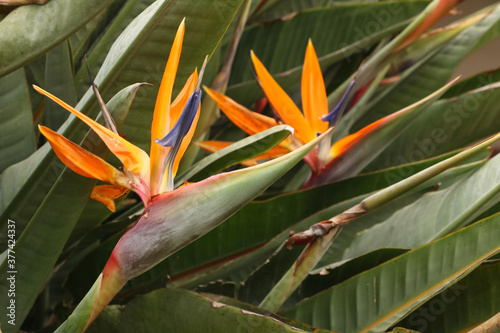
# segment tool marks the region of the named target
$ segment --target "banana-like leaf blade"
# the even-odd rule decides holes
[[[36,150],[33,121],[29,94],[24,70],[20,69],[4,77],[0,78],[0,130],[2,134],[0,141],[0,173],[11,165],[21,161],[26,158]],[[2,191],[12,191],[15,189],[2,188]]]
[[[60,44],[46,54],[45,81],[44,89],[56,96],[70,105],[76,105],[77,100],[74,82],[72,56],[69,42],[65,42]],[[55,130],[61,126],[70,114],[65,110],[54,102],[47,98],[45,98],[44,120],[43,123],[46,126]]]
[[[481,213],[497,202],[494,200],[500,191],[500,176],[499,169],[500,157],[496,156],[476,170],[472,171],[460,180],[451,184],[443,183],[442,189],[421,194],[417,194],[410,202],[404,199],[400,202],[395,201],[368,214],[355,222],[345,226],[340,237],[332,244],[332,250],[320,261],[319,266],[325,266],[340,261],[347,260],[383,247],[414,248],[441,237],[471,222]],[[404,229],[406,233],[400,234],[400,227]],[[379,235],[385,235],[382,239]]]
[[[80,0],[76,1],[70,0],[53,0],[42,6],[22,6],[17,8],[0,22],[0,43],[2,47],[0,51],[0,76],[3,76],[27,64],[63,41],[106,8],[113,1],[90,0],[92,1]]]
[[[410,313],[412,309],[429,299],[434,295],[464,277],[485,260],[500,251],[500,216],[496,215],[453,234],[402,255],[397,258],[335,286],[300,303],[284,315],[315,326],[346,332],[382,332]],[[409,266],[415,270],[408,271]]]
[[[500,278],[500,263],[494,261],[487,262],[476,269],[471,273],[454,285],[435,296],[417,309],[410,315],[396,325],[409,328],[422,332],[447,332],[467,331],[480,324],[496,314],[500,308],[500,286],[498,282]]]
[[[492,40],[500,34],[500,6],[493,7],[493,11],[482,20],[461,32],[443,47],[433,51],[402,74],[398,82],[388,89],[380,93],[371,105],[370,109],[364,117],[354,125],[352,130],[354,131],[421,98],[427,95],[448,81],[458,64],[471,52],[481,45],[488,41]]]
[[[307,332],[288,325],[274,318],[218,302],[205,296],[181,289],[171,289],[167,288],[157,290],[151,293],[139,296],[130,302],[124,307],[110,305],[89,329],[88,333],[105,332],[121,332],[125,333],[132,332],[174,332],[179,333],[202,332],[270,332],[274,333],[281,332]],[[192,313],[197,313],[196,321],[191,318]]]
[[[291,19],[275,21],[270,24],[264,24],[250,27],[243,34],[233,67],[233,73],[226,93],[240,104],[248,105],[264,95],[252,75],[253,71],[249,62],[250,50],[253,50],[269,71],[276,78],[278,83],[288,92],[299,87],[303,61],[308,39],[312,40],[319,58],[322,69],[342,60],[347,65],[354,61],[351,57],[356,53],[375,44],[385,37],[389,36],[402,29],[409,19],[420,12],[429,3],[426,1],[404,1],[395,3],[374,2],[364,3],[357,2],[349,3],[344,2],[335,6],[326,6],[300,12]]]
[[[498,132],[500,124],[500,84],[492,80],[496,78],[492,75],[481,76],[468,83],[468,87],[472,87],[472,90],[462,95],[440,100],[429,107],[409,126],[405,132],[386,148],[371,164],[367,166],[366,172],[427,158],[474,143]]]
[[[9,276],[8,271],[16,270],[16,322],[15,326],[6,325],[2,328],[7,332],[17,331],[43,288],[50,273],[79,217],[88,200],[96,181],[92,179],[85,178],[66,168],[56,182],[31,220],[18,239],[14,248],[16,260],[15,270],[8,266],[6,260],[0,264],[0,275],[3,279],[0,283],[0,291],[8,293],[8,285],[5,277]],[[107,105],[113,115],[122,120],[126,115],[140,83],[124,89],[113,99]],[[83,148],[87,145],[95,145],[96,137],[92,132],[82,144]],[[93,151],[107,154],[106,147],[103,142]],[[0,300],[1,306],[8,306],[9,299],[5,297]]]
[[[404,172],[418,172],[423,165],[414,165],[403,168],[394,168],[378,174],[370,174],[342,181],[321,187],[314,191],[308,190],[277,197],[272,200],[253,203],[231,218],[230,222],[213,231],[210,236],[204,237],[184,250],[178,252],[175,260],[170,263],[173,268],[169,272],[173,277],[172,285],[180,285],[193,286],[223,278],[235,271],[244,269],[246,273],[255,269],[268,257],[287,240],[292,230],[296,231],[306,229],[317,221],[325,220],[339,213],[362,200],[370,192],[385,187],[388,183],[400,181]],[[192,258],[197,254],[211,248],[214,239],[227,238],[231,239],[227,246],[227,250],[230,254],[223,265],[218,267],[206,259],[198,255],[200,261],[198,265],[205,264],[202,270],[194,272],[183,272],[182,268],[193,268]],[[476,168],[484,162],[485,154],[481,154],[482,161],[468,163],[449,170],[432,181],[444,181],[462,176],[469,171]],[[258,233],[252,238],[238,236],[238,232],[250,215],[254,221],[264,221],[259,229],[267,232]],[[429,182],[419,187],[416,191],[431,187],[435,183]],[[173,274],[177,270],[184,273],[177,277]],[[269,225],[276,225],[273,229]],[[221,259],[217,255],[215,259]]]

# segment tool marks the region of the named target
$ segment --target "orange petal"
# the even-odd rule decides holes
[[[316,132],[322,133],[328,129],[328,122],[322,121],[321,118],[329,113],[327,97],[323,78],[320,66],[311,40],[309,40],[306,52],[303,69],[301,86],[302,94],[302,102],[304,114],[312,129]]]
[[[172,46],[160,86],[155,106],[151,131],[150,165],[151,171],[151,195],[159,194],[162,181],[165,175],[164,164],[165,159],[170,147],[166,147],[156,144],[154,140],[164,138],[174,124],[170,124],[170,112],[171,96],[180,57],[185,29],[184,19],[179,26],[174,40]]]
[[[149,156],[142,150],[100,124],[91,119],[85,115],[51,94],[36,86],[33,86],[36,91],[46,96],[64,108],[72,113],[77,117],[84,122],[96,132],[113,154],[117,156],[123,164],[126,169],[145,181],[149,183]]]
[[[419,26],[412,31],[396,48],[393,52],[400,50],[410,44],[431,27],[436,23],[443,17],[448,14],[450,10],[454,8],[461,0],[440,0],[434,8],[425,19],[421,22]]]
[[[122,197],[130,190],[121,186],[111,185],[99,185],[94,188],[90,196],[91,199],[95,200],[104,204],[110,211],[115,212],[115,208],[116,209],[114,200],[118,199]]]
[[[218,92],[207,87],[203,87],[210,97],[216,102],[219,107],[234,124],[250,135],[256,134],[275,126],[279,124],[274,119],[249,110],[228,97]]]
[[[176,124],[183,111],[186,104],[191,94],[194,90],[198,80],[198,75],[196,69],[186,83],[184,87],[174,101],[171,106],[171,123],[170,130]],[[199,117],[200,113],[200,107],[199,107],[190,129],[187,134],[184,138],[174,161],[173,170],[173,176],[175,177],[180,161],[189,145],[194,134]]]
[[[83,176],[96,179],[113,184],[118,184],[122,186],[128,186],[128,178],[121,172],[99,157],[87,151],[59,134],[44,126],[39,126],[40,132],[45,136],[51,145],[54,151],[61,161],[68,167],[75,172]]]
[[[360,141],[369,134],[381,126],[382,124],[402,111],[397,111],[399,112],[394,113],[376,121],[370,124],[356,132],[343,138],[338,141],[331,147],[330,151],[330,155],[332,159],[336,157],[349,150],[353,146]]]
[[[284,122],[295,129],[294,135],[303,143],[306,143],[316,138],[316,134],[311,128],[311,127],[295,104],[285,92],[272,77],[267,70],[253,52],[251,52],[252,59],[260,84],[270,103]]]
[[[252,166],[257,164],[257,162],[267,160],[285,155],[292,150],[279,146],[277,146],[269,151],[254,158],[245,161],[240,163],[246,166]],[[227,147],[235,142],[213,141],[203,141],[196,144],[201,148],[211,152],[215,152]]]

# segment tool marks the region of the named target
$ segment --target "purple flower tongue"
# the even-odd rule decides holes
[[[351,100],[351,98],[354,92],[353,89],[356,83],[356,79],[355,79],[353,80],[352,80],[342,98],[340,101],[334,108],[330,113],[322,117],[323,122],[324,121],[328,121],[329,123],[329,127],[333,127],[337,121],[340,116],[342,115],[349,104]]]
[[[180,117],[175,125],[169,133],[161,140],[155,138],[155,143],[159,144],[165,147],[172,147],[171,151],[179,149],[182,141],[189,131],[191,127],[201,100],[202,93],[201,90],[195,91],[191,95],[188,100]]]
[[[173,190],[173,168],[175,159],[184,139],[191,128],[199,106],[201,101],[202,93],[200,86],[203,75],[206,65],[208,57],[205,60],[199,76],[196,88],[190,96],[184,108],[182,113],[177,122],[170,132],[161,140],[155,138],[155,143],[159,144],[165,147],[172,147],[168,153],[164,163],[168,174],[167,181],[169,190]]]

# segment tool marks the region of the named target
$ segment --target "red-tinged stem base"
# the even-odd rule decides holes
[[[121,269],[118,265],[113,253],[104,269],[92,287],[65,322],[54,332],[57,333],[76,333],[85,332],[87,329],[107,305],[125,284],[127,281],[123,276]]]
[[[103,270],[102,275],[102,279],[100,289],[92,311],[91,317],[90,317],[84,330],[85,331],[96,318],[122,288],[126,283],[127,281],[122,275],[120,267],[119,267],[113,252],[112,254]]]

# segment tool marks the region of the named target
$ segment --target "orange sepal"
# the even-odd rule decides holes
[[[100,186],[95,186],[90,196],[91,199],[95,200],[104,204],[110,211],[115,212],[116,207],[114,200],[118,199],[122,197],[130,190],[121,186],[111,185],[98,185]]]
[[[160,193],[164,176],[165,178],[164,161],[171,147],[164,147],[155,143],[155,139],[160,139],[166,136],[172,126],[171,122],[170,109],[172,91],[175,79],[183,43],[183,39],[185,30],[185,21],[183,20],[179,26],[174,39],[159,89],[154,110],[151,132],[150,164],[151,176],[151,194],[155,195]]]
[[[263,115],[249,110],[228,97],[218,92],[207,87],[203,87],[207,93],[216,103],[219,107],[233,123],[248,134],[251,135],[258,133],[278,125],[275,119]]]
[[[114,155],[118,157],[126,169],[145,181],[149,182],[149,157],[143,150],[137,147],[105,127],[91,119],[58,98],[36,86],[33,86],[35,90],[49,98],[73,114],[85,123],[95,131]]]
[[[311,40],[309,40],[304,61],[301,86],[302,99],[302,103],[304,114],[312,129],[316,132],[322,133],[328,129],[328,122],[322,121],[321,118],[329,113],[328,104],[324,81],[318,59]]]
[[[410,33],[396,48],[393,52],[397,52],[410,44],[436,23],[442,18],[450,12],[461,0],[440,0],[438,3],[425,19],[421,23],[421,24]]]
[[[121,172],[99,157],[87,151],[59,134],[44,126],[39,126],[40,132],[46,137],[59,159],[68,167],[75,172],[83,176],[96,179],[113,184],[126,185],[128,178]]]
[[[332,159],[342,154],[347,151],[353,146],[363,139],[365,137],[378,128],[385,122],[400,112],[400,111],[395,113],[378,120],[370,124],[356,132],[345,137],[336,142],[330,149],[330,155]]]
[[[259,60],[252,51],[251,56],[260,84],[269,101],[273,108],[284,122],[295,129],[294,136],[303,143],[310,142],[316,138],[316,135],[298,108],[292,100],[278,84]]]

